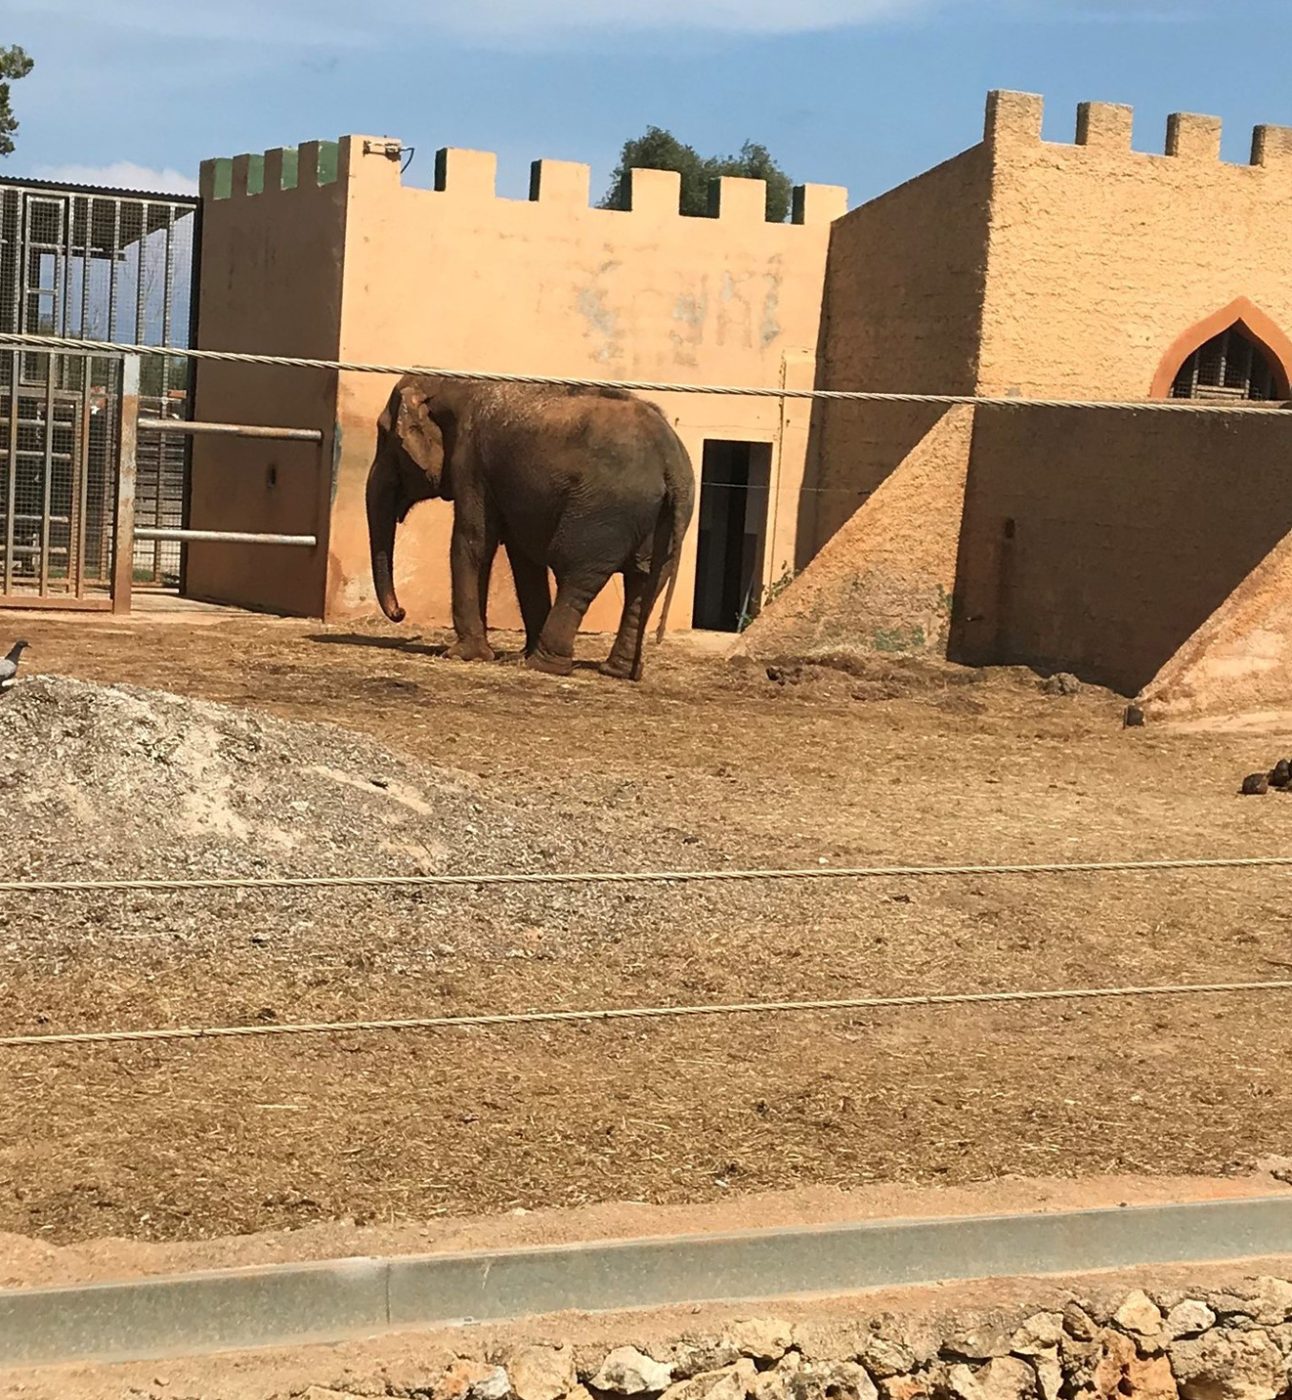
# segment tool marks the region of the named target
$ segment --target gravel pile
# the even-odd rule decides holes
[[[0,698],[0,875],[8,880],[157,879],[674,868],[727,862],[688,833],[639,822],[630,792],[559,793],[518,787],[390,752],[350,730],[293,721],[168,693],[36,675]],[[416,945],[428,956],[518,956],[518,936],[542,928],[543,956],[619,936],[633,926],[640,895],[630,887],[381,888],[0,896],[12,917],[0,951],[59,961],[97,946],[136,961],[146,945],[246,941],[289,959],[330,949],[373,965]]]
[[[323,725],[292,723],[217,704],[123,686],[106,687],[68,678],[35,676],[0,700],[0,845],[8,878],[84,878],[128,876],[393,873],[501,869],[540,853],[548,861],[577,855],[559,830],[538,830],[532,816],[475,777],[441,767],[419,766],[349,732]]]

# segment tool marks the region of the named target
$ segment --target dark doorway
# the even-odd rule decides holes
[[[757,613],[761,592],[770,481],[771,444],[728,440],[706,440],[704,444],[699,510],[697,567],[692,625],[698,629],[736,632]]]

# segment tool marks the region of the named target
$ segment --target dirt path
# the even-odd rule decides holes
[[[1282,998],[1231,997],[378,1036],[351,1036],[7,1054],[0,1064],[0,1229],[58,1243],[93,1238],[190,1239],[344,1219],[375,1223],[598,1202],[708,1203],[740,1193],[877,1183],[967,1183],[1005,1176],[1216,1173],[1292,1143],[1292,1107],[1281,1089],[1292,1041]],[[1113,696],[1053,697],[1015,676],[876,666],[861,674],[794,672],[786,684],[675,645],[656,655],[642,686],[613,685],[587,670],[559,683],[514,668],[456,666],[386,628],[354,633],[299,622],[76,624],[26,622],[32,670],[147,686],[353,728],[386,746],[503,785],[531,813],[559,813],[546,862],[672,859],[677,865],[996,862],[1287,852],[1292,798],[1237,799],[1237,779],[1292,748],[1292,736],[1123,730]],[[1287,976],[1292,959],[1284,875],[1209,873],[1185,877],[1033,878],[466,894],[332,894],[208,899],[124,896],[60,905],[7,900],[0,910],[0,1027],[11,1030],[433,1014],[454,1011]]]

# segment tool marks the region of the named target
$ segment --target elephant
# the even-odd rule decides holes
[[[616,572],[624,576],[624,603],[616,640],[600,671],[612,677],[641,680],[645,637],[653,607],[668,581],[657,637],[662,639],[677,575],[680,548],[694,508],[695,475],[686,449],[661,410],[625,390],[474,381],[430,374],[401,377],[378,420],[375,451],[367,480],[366,501],[373,581],[380,606],[390,621],[404,620],[392,579],[396,528],[416,503],[436,497],[453,503],[450,557],[453,625],[457,640],[448,655],[463,660],[493,660],[485,621],[490,571],[500,543],[509,558],[525,630],[525,665],[550,675],[571,673],[575,639],[588,606]],[[548,569],[556,580],[555,600],[550,595]]]

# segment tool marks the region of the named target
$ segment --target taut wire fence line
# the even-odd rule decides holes
[[[1195,857],[1055,863],[857,866],[789,868],[638,871],[504,872],[386,875],[277,876],[94,879],[49,881],[0,880],[0,894],[26,895],[116,892],[161,893],[232,890],[294,890],[356,888],[447,888],[530,885],[674,884],[786,880],[935,878],[1180,872],[1210,870],[1292,868],[1292,856],[1255,856],[1251,857]]]
[[[1292,978],[1271,981],[1150,985],[857,997],[841,999],[534,1011],[333,1022],[263,1023],[229,1026],[62,1032],[0,1036],[0,1049],[14,1049],[283,1036],[499,1028],[596,1022],[634,1021],[739,1015],[803,1014],[1090,1000],[1286,992],[1292,991]]]
[[[335,360],[204,349],[155,346],[55,336],[0,334],[0,346],[52,352],[65,351],[122,355],[181,357],[190,360],[287,368],[390,375],[417,374],[472,381],[558,387],[618,389],[641,393],[668,393],[868,403],[1044,409],[1072,409],[1203,414],[1286,415],[1292,402],[1244,402],[1236,404],[1189,400],[1082,400],[1013,396],[986,396],[795,388],[785,386],[713,385],[642,380],[621,380],[446,368],[434,366]]]

